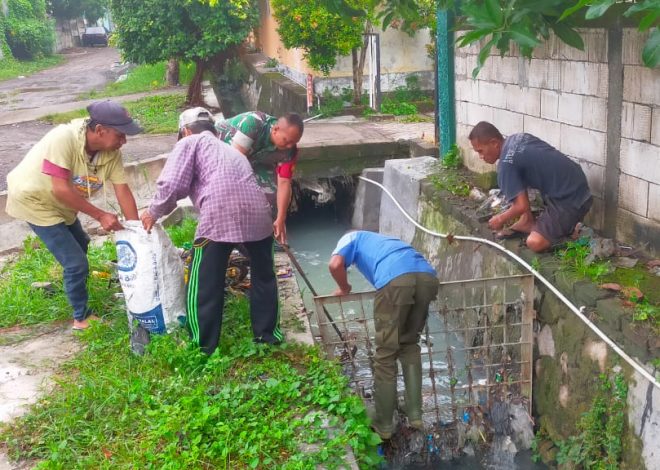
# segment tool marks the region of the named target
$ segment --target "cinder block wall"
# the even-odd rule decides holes
[[[463,149],[466,166],[475,171],[493,171],[493,167],[482,162],[472,150],[467,137],[472,126],[483,119],[492,122],[506,135],[519,132],[529,132],[548,142],[580,163],[587,177],[595,201],[587,222],[598,229],[616,227],[611,234],[628,243],[646,243],[650,253],[660,253],[660,69],[650,69],[641,65],[641,51],[647,36],[632,29],[624,29],[621,36],[612,38],[606,29],[581,29],[585,44],[584,52],[571,48],[553,36],[535,51],[531,60],[521,57],[516,48],[504,56],[491,56],[475,80],[470,77],[476,65],[479,47],[456,48],[456,106],[458,143]],[[604,202],[607,195],[610,202],[608,212]],[[610,112],[616,119],[607,120]]]

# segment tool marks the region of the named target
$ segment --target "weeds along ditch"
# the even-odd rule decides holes
[[[252,343],[248,302],[244,296],[230,296],[226,304],[221,345],[216,353],[208,357],[190,345],[185,330],[153,338],[143,357],[130,353],[128,325],[123,300],[114,297],[120,286],[106,278],[91,277],[89,288],[94,307],[102,310],[105,321],[81,333],[79,339],[85,346],[78,355],[61,367],[53,378],[55,386],[34,405],[26,415],[0,427],[0,440],[11,460],[37,460],[37,468],[261,468],[306,469],[322,464],[329,468],[341,467],[350,445],[361,468],[370,468],[381,462],[377,452],[378,436],[371,431],[364,404],[351,392],[337,363],[327,361],[318,349],[292,343],[276,347]],[[25,252],[1,271],[3,326],[50,322],[56,319],[69,319],[71,313],[61,288],[61,269],[41,244],[30,238],[25,243]],[[90,270],[102,270],[115,256],[113,243],[109,241],[90,249]],[[39,278],[55,283],[54,292],[47,295],[32,290],[29,285]],[[171,233],[181,243],[192,239],[186,234],[195,229],[192,223]]]
[[[24,241],[22,253],[3,267],[0,272],[0,327],[25,326],[67,319],[71,319],[71,309],[65,296],[62,278],[62,268],[38,238],[29,237]],[[110,270],[109,262],[115,258],[115,244],[108,240],[101,245],[95,246],[90,244],[88,255],[91,275],[88,280],[88,289],[90,296],[89,306],[102,316],[114,308],[117,302],[113,295],[119,288],[109,288],[110,281],[103,275]],[[51,282],[50,288],[33,288],[34,282]]]

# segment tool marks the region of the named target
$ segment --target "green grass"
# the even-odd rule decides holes
[[[91,278],[89,287],[93,306],[103,306],[107,321],[81,333],[80,340],[86,344],[82,351],[59,369],[54,377],[55,386],[21,418],[0,426],[0,445],[12,459],[33,461],[37,468],[157,468],[161,469],[214,468],[258,468],[305,469],[323,465],[327,468],[339,468],[350,445],[362,468],[374,468],[381,460],[376,454],[377,435],[371,431],[363,402],[351,392],[338,364],[323,359],[320,349],[294,344],[273,347],[253,343],[248,300],[242,296],[228,298],[223,321],[222,338],[218,352],[209,357],[190,345],[187,334],[179,328],[173,334],[154,337],[144,356],[138,357],[130,353],[128,328],[123,301],[115,299],[106,279]],[[0,274],[0,319],[5,325],[44,322],[71,316],[61,291],[48,299],[29,289],[31,281],[61,279],[61,269],[38,240],[27,239],[24,252]],[[91,270],[104,270],[115,255],[114,244],[109,240],[100,247],[89,249]],[[178,235],[183,239],[190,236],[194,225],[188,220]],[[54,305],[50,314],[40,307]]]
[[[62,279],[62,269],[40,240],[30,237],[24,243],[24,251],[16,261],[5,266],[0,273],[0,328],[20,325],[24,326],[72,318],[72,311],[65,296]],[[118,290],[108,289],[108,279],[89,277],[88,288],[90,295],[90,307],[102,315],[108,311],[108,306],[112,304],[112,294]],[[114,243],[106,242],[102,247],[90,247],[88,256],[90,263],[90,271],[108,271],[107,260],[114,259],[115,255]],[[49,294],[45,291],[31,288],[32,282],[52,282],[55,291]]]
[[[147,97],[134,101],[122,103],[145,130],[145,133],[154,134],[158,134],[175,133],[178,129],[178,116],[182,110],[185,102],[185,95],[181,93],[171,94]],[[70,112],[47,115],[41,119],[52,124],[66,123],[73,119],[83,117],[87,117],[87,112],[84,108]]]
[[[126,80],[109,84],[103,90],[96,90],[80,95],[80,99],[91,99],[101,97],[105,97],[125,95],[156,90],[164,88],[168,86],[165,80],[166,66],[166,62],[160,62],[156,64],[148,64],[138,65],[128,73]],[[195,66],[191,63],[180,63],[180,84],[187,85],[193,77]]]
[[[590,247],[588,243],[588,239],[579,239],[579,240],[568,242],[565,249],[558,251],[557,255],[561,261],[564,269],[574,272],[580,276],[587,278],[594,282],[602,282],[603,278],[613,270],[609,261],[595,261],[587,264],[587,258],[591,251]]]
[[[204,468],[258,468],[303,469],[324,465],[328,468],[339,468],[348,444],[352,447],[363,468],[372,468],[379,461],[374,451],[379,439],[369,428],[364,406],[359,398],[351,394],[338,366],[321,358],[319,349],[298,345],[285,345],[277,348],[253,343],[247,301],[243,296],[228,299],[224,320],[221,345],[217,353],[208,357],[189,346],[186,334],[179,330],[172,335],[155,337],[143,357],[130,354],[126,319],[118,306],[114,323],[95,325],[81,336],[87,347],[60,371],[54,391],[39,401],[27,415],[1,429],[0,437],[11,459],[38,459],[38,468],[148,468],[171,469]]]
[[[12,59],[0,60],[0,81],[12,79],[21,76],[28,76],[44,69],[50,68],[60,64],[64,61],[64,57],[61,55],[54,55],[29,61],[20,61]]]
[[[166,227],[166,231],[175,246],[181,248],[186,243],[193,243],[196,229],[198,224],[198,220],[192,217],[184,217],[180,224],[170,226]]]

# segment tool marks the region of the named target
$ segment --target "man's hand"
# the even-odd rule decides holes
[[[149,233],[151,233],[151,229],[152,229],[156,221],[155,220],[151,215],[148,210],[146,210],[141,214],[140,219],[142,222],[144,229]]]
[[[347,284],[347,289],[337,288],[333,293],[334,296],[342,296],[350,294],[352,288],[351,284]]]
[[[496,215],[489,219],[488,223],[489,227],[493,230],[499,230],[503,228],[504,222],[501,216],[500,215]]]
[[[278,243],[282,245],[286,245],[287,243],[286,228],[285,221],[279,218],[274,221],[273,226],[274,236]]]
[[[114,214],[107,212],[102,212],[97,220],[105,231],[110,232],[123,229],[123,227],[119,221],[118,217]]]

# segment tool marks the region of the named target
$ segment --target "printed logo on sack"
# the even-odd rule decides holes
[[[167,332],[162,309],[162,305],[159,304],[153,309],[147,312],[141,313],[137,313],[131,312],[132,317],[137,320],[140,325],[151,333],[160,334],[166,333]]]
[[[135,269],[137,262],[137,258],[136,253],[134,249],[131,244],[125,241],[116,241],[116,247],[118,259],[118,269],[121,271],[131,271]]]

